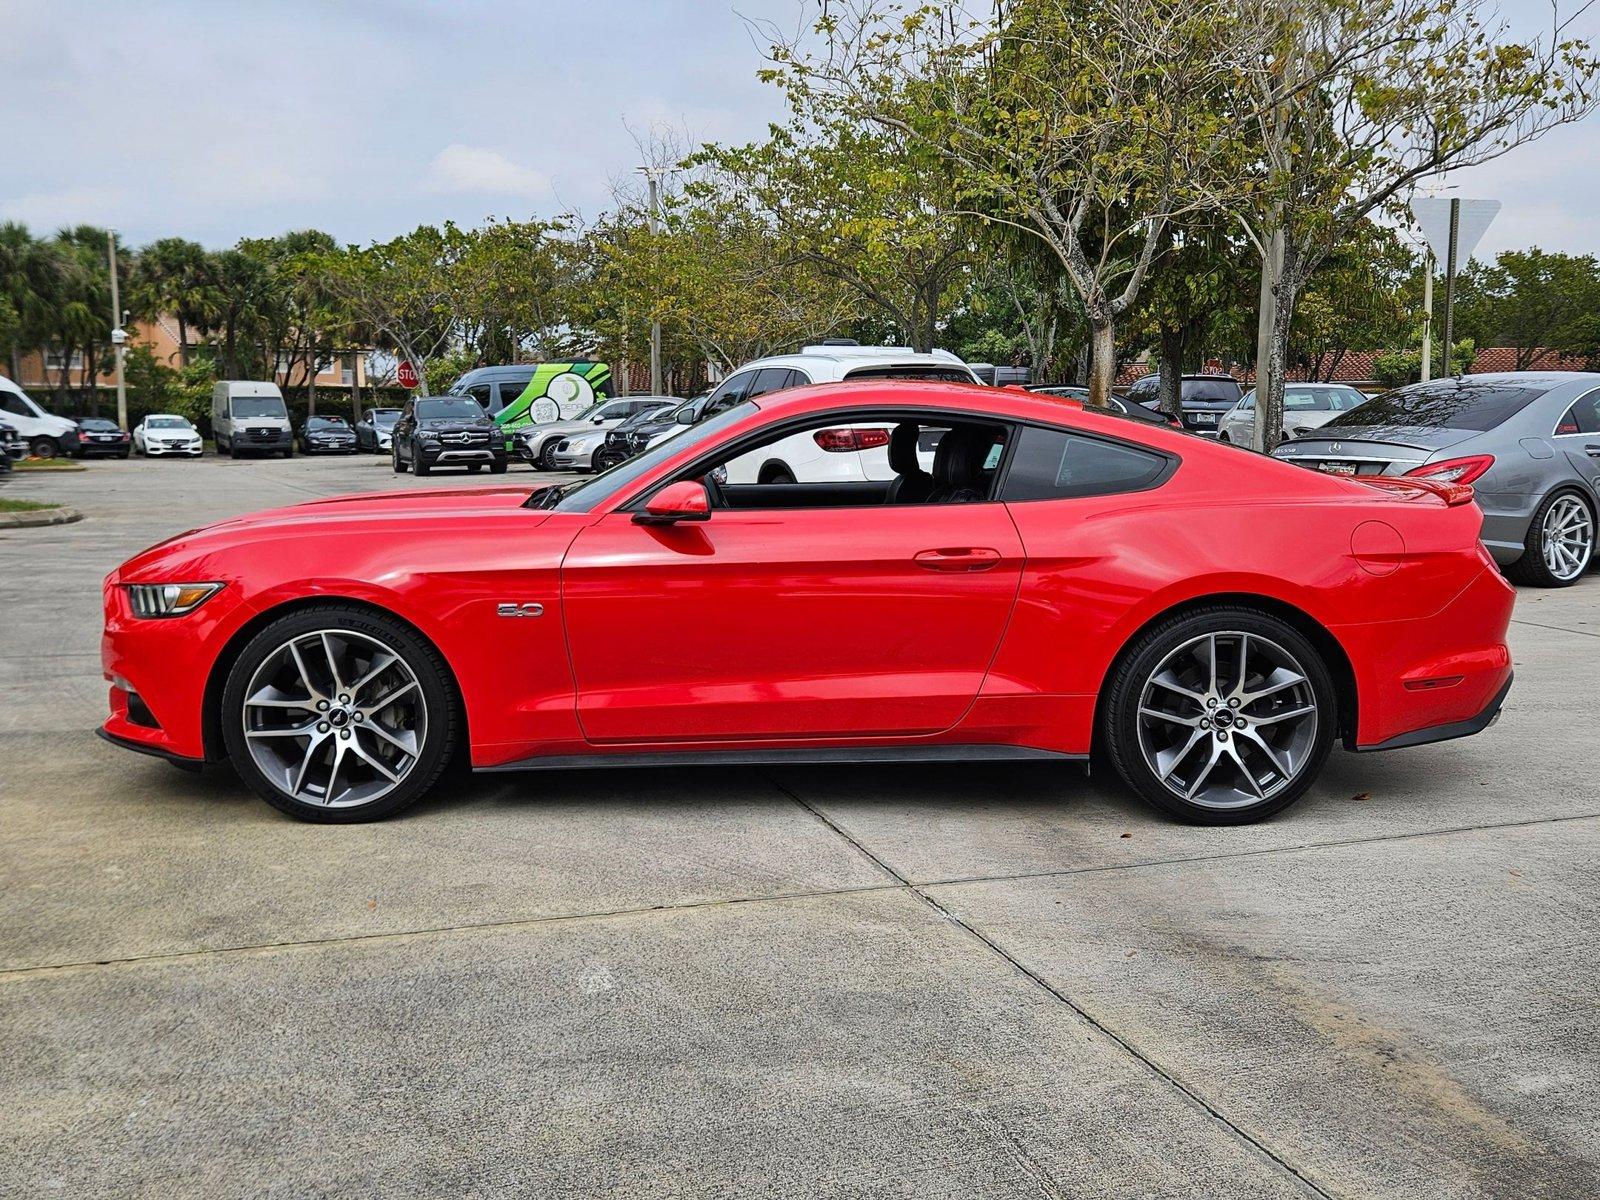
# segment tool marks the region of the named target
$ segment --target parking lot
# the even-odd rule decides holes
[[[97,650],[101,577],[122,559],[169,534],[239,512],[355,490],[543,482],[519,464],[509,476],[393,476],[386,458],[197,462],[95,462],[86,472],[20,476],[6,492],[80,507],[82,523],[0,534],[0,1196],[628,1195],[649,1196],[1591,1196],[1600,1191],[1600,700],[1600,575],[1567,590],[1521,592],[1512,638],[1518,680],[1499,725],[1468,740],[1367,757],[1337,752],[1312,795],[1274,821],[1237,829],[1193,829],[1157,818],[1103,774],[1050,765],[598,771],[473,778],[383,824],[297,825],[247,793],[224,769],[191,776],[95,739],[106,699]]]

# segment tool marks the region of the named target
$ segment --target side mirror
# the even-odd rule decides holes
[[[684,521],[708,521],[711,515],[709,495],[704,485],[696,481],[679,481],[657,491],[646,504],[644,511],[634,514],[633,523],[649,525],[669,525]]]
[[[675,423],[682,425],[692,425],[695,421],[695,414],[689,410],[682,410],[675,414]]]

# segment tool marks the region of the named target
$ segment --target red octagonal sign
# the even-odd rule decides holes
[[[397,369],[397,380],[402,387],[409,390],[417,387],[419,383],[419,376],[413,364],[408,360],[401,360]]]

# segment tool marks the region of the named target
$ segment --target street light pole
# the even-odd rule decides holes
[[[661,361],[661,325],[658,317],[653,317],[650,334],[650,355],[651,395],[663,395]],[[643,166],[638,169],[646,175],[648,192],[648,221],[652,236],[659,234],[659,194],[657,176],[658,168]]]
[[[119,428],[128,429],[128,421],[125,379],[125,354],[126,332],[122,325],[115,234],[112,230],[107,233],[111,292],[112,324],[111,338],[114,346],[117,401],[117,420]],[[97,386],[95,380],[90,380],[91,387]]]

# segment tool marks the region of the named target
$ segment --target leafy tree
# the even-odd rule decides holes
[[[1523,371],[1533,365],[1541,350],[1584,344],[1593,315],[1600,310],[1600,263],[1591,255],[1548,254],[1535,247],[1525,251],[1505,251],[1490,265],[1473,263],[1458,282],[1457,324],[1481,345],[1508,346],[1516,348],[1515,368]]]
[[[1520,42],[1509,38],[1487,0],[1306,0],[1264,7],[1271,38],[1264,53],[1238,61],[1253,109],[1258,170],[1254,187],[1228,202],[1264,258],[1256,442],[1270,450],[1281,428],[1283,382],[1296,303],[1315,269],[1372,215],[1393,208],[1426,175],[1482,163],[1588,112],[1595,103],[1593,84],[1600,63],[1556,16],[1548,36]]]
[[[1170,220],[1210,207],[1242,177],[1237,117],[1232,107],[1237,63],[1260,54],[1260,24],[1222,0],[1019,0],[999,8],[994,19],[971,19],[957,0],[907,10],[899,4],[866,0],[855,6],[825,7],[816,29],[826,47],[818,53],[780,41],[769,76],[782,81],[797,105],[873,123],[943,157],[956,174],[958,194],[988,220],[1006,223],[1039,238],[1059,260],[1089,319],[1092,350],[1091,397],[1104,403],[1116,366],[1115,326],[1138,298]]]
[[[177,237],[158,239],[141,251],[130,275],[128,303],[135,312],[147,318],[170,314],[178,323],[180,367],[189,365],[190,333],[201,335],[208,329],[217,306],[210,276],[208,254],[200,244]]]
[[[1311,278],[1298,301],[1291,330],[1290,361],[1304,369],[1311,380],[1332,380],[1349,351],[1392,345],[1405,341],[1418,327],[1407,293],[1421,265],[1392,229],[1364,221],[1350,240],[1329,255]]]

